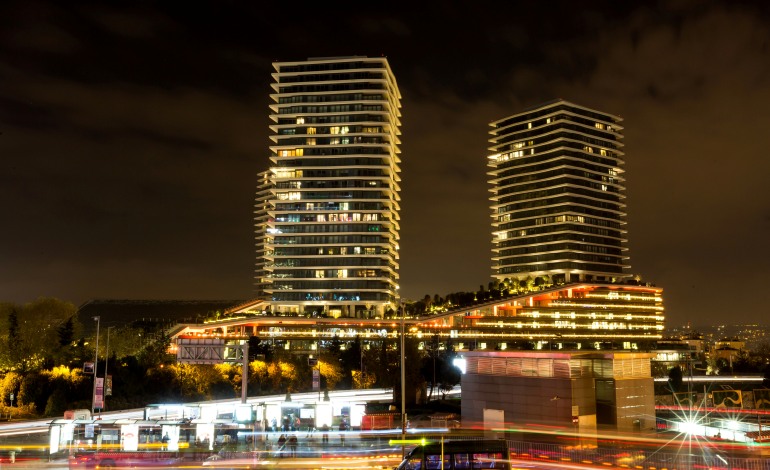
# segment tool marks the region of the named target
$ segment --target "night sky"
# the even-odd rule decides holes
[[[770,2],[624,2],[620,1],[392,2],[64,2],[5,0],[0,9],[0,301],[27,302],[46,295],[80,304],[90,299],[253,299],[254,242],[253,211],[257,172],[268,169],[269,103],[272,63],[318,57],[362,55],[388,57],[403,96],[402,161],[401,287],[406,298],[473,290],[491,281],[491,234],[486,161],[488,123],[557,97],[624,118],[630,271],[663,288],[669,326],[770,321]]]

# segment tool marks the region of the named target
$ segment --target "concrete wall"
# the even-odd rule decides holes
[[[464,426],[483,423],[483,409],[497,409],[505,411],[505,422],[520,425],[530,422],[535,423],[557,422],[564,423],[571,423],[572,413],[572,385],[570,379],[552,378],[518,377],[466,374],[462,377],[462,417]],[[590,387],[582,386],[581,395],[588,401]]]
[[[484,409],[503,410],[505,422],[520,425],[531,423],[554,424],[572,424],[573,406],[577,406],[578,415],[583,426],[591,426],[595,423],[596,403],[594,379],[590,378],[575,379],[497,376],[478,374],[464,374],[462,380],[462,415],[463,425],[482,425],[484,418]],[[617,429],[628,431],[655,428],[655,406],[653,384],[651,377],[639,379],[615,379],[615,397]]]
[[[637,378],[633,379],[615,379],[615,393],[617,410],[616,414],[618,430],[629,431],[643,429],[651,429],[655,427],[655,407],[654,384],[652,378]]]

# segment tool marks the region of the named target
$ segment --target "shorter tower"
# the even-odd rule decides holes
[[[506,279],[523,281],[528,278],[542,278],[549,283],[590,282],[610,282],[627,277],[626,224],[621,118],[559,99],[491,123],[488,162],[491,188],[493,248],[492,267],[494,277],[501,282]]]

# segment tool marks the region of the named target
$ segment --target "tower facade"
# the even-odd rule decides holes
[[[274,63],[271,112],[270,180],[264,246],[264,294],[274,312],[336,317],[377,318],[395,306],[398,284],[399,254],[400,95],[395,78],[385,58],[341,57]]]
[[[266,242],[268,239],[268,225],[270,205],[273,199],[271,190],[273,186],[270,170],[258,173],[254,213],[255,233],[256,260],[255,267],[255,288],[258,299],[266,300],[266,288],[270,285],[269,278],[269,274],[266,269]]]
[[[562,100],[556,100],[491,123],[488,162],[491,188],[493,247],[492,268],[494,277],[500,281],[541,277],[549,283],[590,282],[609,282],[627,277],[626,235],[625,190],[624,186],[621,118]]]

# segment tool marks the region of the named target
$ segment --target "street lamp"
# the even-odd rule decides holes
[[[400,333],[400,358],[401,380],[401,422],[402,458],[405,458],[405,446],[404,442],[406,433],[406,416],[405,403],[406,405],[405,396],[405,349],[404,351],[405,343],[405,315],[403,311],[401,311],[401,300],[397,289],[397,312],[401,314]]]
[[[109,348],[110,330],[115,326],[111,326],[107,328],[106,354],[105,361],[104,381],[103,386],[103,407],[106,407],[106,400],[108,380],[108,372],[109,352]]]
[[[96,316],[92,318],[97,322],[96,337],[95,357],[94,362],[93,388],[92,395],[92,404],[91,411],[92,417],[95,409],[96,393],[96,385],[98,362],[99,334],[100,320],[100,316]]]

